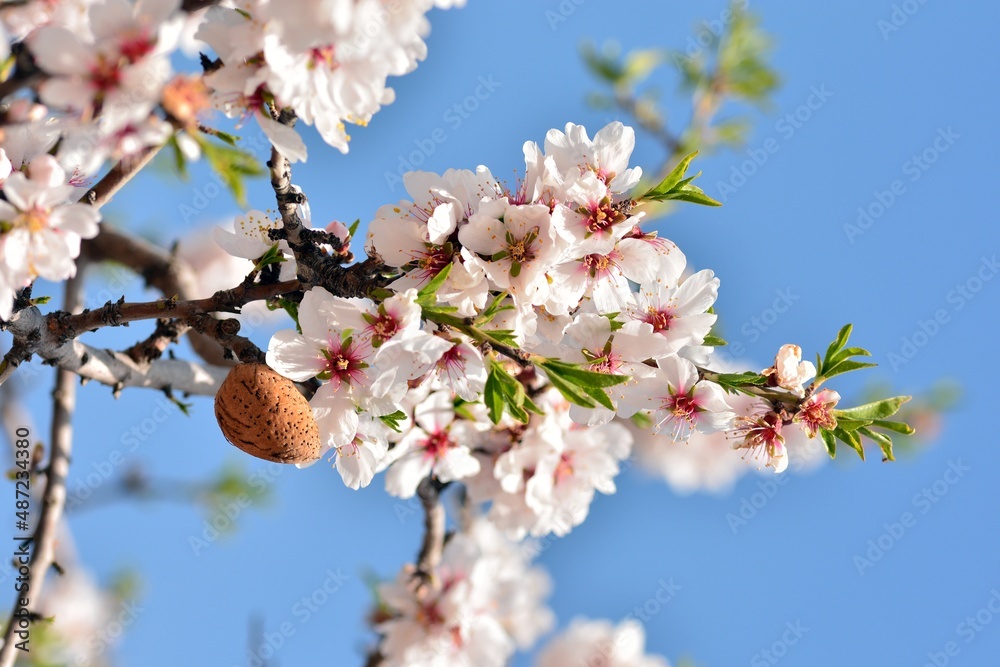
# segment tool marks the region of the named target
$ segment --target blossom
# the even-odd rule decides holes
[[[722,388],[713,382],[698,379],[698,371],[692,362],[679,357],[671,356],[657,360],[657,370],[648,377],[640,378],[625,388],[625,395],[620,403],[619,414],[625,418],[640,410],[649,410],[655,433],[668,427],[674,440],[685,440],[696,430],[707,432],[727,429],[736,415],[726,402]]]
[[[773,382],[778,386],[788,390],[797,396],[803,397],[805,392],[803,384],[816,375],[816,369],[813,363],[809,361],[802,361],[801,349],[798,345],[790,344],[785,344],[779,350],[776,357],[774,366],[763,371],[764,375],[771,376]]]
[[[830,389],[822,389],[803,401],[794,419],[795,422],[800,423],[804,426],[810,438],[814,437],[819,429],[833,430],[838,423],[831,412],[841,398],[838,392]]]
[[[213,8],[196,36],[211,45],[218,55],[222,65],[206,76],[206,83],[212,88],[214,103],[232,117],[255,116],[264,132],[292,160],[306,160],[305,144],[292,129],[274,122],[263,111],[265,98],[273,98],[279,108],[291,108],[302,122],[314,126],[328,144],[346,153],[350,139],[344,123],[366,125],[381,106],[392,102],[395,94],[386,84],[388,76],[409,73],[427,53],[423,38],[430,29],[425,14],[435,2],[420,0],[387,7],[381,0],[338,1],[317,3],[306,0],[283,2],[259,2],[236,9]]]
[[[107,0],[89,7],[90,37],[84,38],[61,25],[42,26],[29,37],[28,44],[39,66],[51,76],[39,88],[40,97],[47,105],[72,110],[88,120],[100,112],[103,121],[113,128],[120,127],[139,107],[151,112],[170,73],[169,51],[176,45],[180,24],[175,15],[179,0],[130,4],[124,0]]]
[[[505,200],[498,200],[483,205],[459,231],[459,239],[463,246],[467,262],[483,267],[492,284],[499,290],[509,290],[516,302],[539,306],[548,295],[548,283],[544,274],[559,255],[548,207],[541,205],[511,205]]]
[[[764,413],[745,417],[740,417],[737,421],[737,427],[732,433],[741,440],[733,445],[734,449],[745,449],[750,455],[763,457],[766,465],[773,468],[776,474],[782,472],[788,467],[788,460],[785,440],[781,433],[783,422],[782,418],[771,410]]]
[[[414,495],[421,480],[432,474],[442,483],[474,475],[479,469],[479,462],[471,454],[478,432],[484,430],[481,426],[463,419],[456,420],[453,401],[450,392],[440,391],[432,394],[414,410],[415,425],[396,444],[392,453],[393,459],[386,476],[386,489],[393,495],[407,499]]]
[[[328,446],[338,447],[352,443],[357,435],[359,426],[358,408],[369,411],[375,416],[390,414],[398,409],[397,404],[406,390],[406,384],[392,375],[392,381],[385,381],[384,376],[389,372],[375,363],[376,351],[368,337],[356,336],[337,318],[337,314],[350,307],[350,302],[330,294],[324,288],[316,287],[306,292],[299,306],[299,323],[302,333],[291,329],[279,331],[271,338],[266,357],[268,365],[292,381],[305,381],[317,376],[323,383],[310,401],[321,435]]]
[[[717,318],[715,314],[707,312],[715,302],[718,293],[719,281],[711,270],[702,270],[690,276],[678,285],[670,286],[663,282],[652,282],[641,285],[635,297],[635,306],[626,313],[630,318],[650,324],[658,339],[649,343],[652,352],[649,357],[677,354],[683,347],[701,345]]]
[[[568,184],[590,171],[600,180],[606,184],[610,193],[615,194],[625,193],[637,184],[642,175],[641,168],[628,168],[628,162],[635,144],[635,134],[632,128],[615,121],[598,131],[592,141],[583,126],[567,122],[564,131],[553,129],[548,132],[545,139],[545,154],[552,157],[555,167]]]
[[[537,667],[559,667],[600,665],[604,667],[668,667],[667,661],[663,657],[645,654],[645,635],[642,625],[634,619],[623,621],[617,627],[604,620],[594,621],[576,618],[564,632],[553,639],[542,649],[537,661]]]
[[[511,543],[489,522],[481,518],[475,518],[462,527],[445,545],[437,572],[439,583],[422,590],[415,588],[412,568],[404,568],[396,579],[379,586],[378,595],[388,617],[377,624],[376,629],[384,637],[379,647],[385,665],[395,667],[501,667],[507,664],[515,649],[528,650],[553,624],[553,614],[543,603],[550,590],[548,575],[539,568],[530,566],[528,553]]]
[[[346,486],[355,489],[368,486],[374,477],[375,473],[388,451],[387,433],[388,427],[368,413],[359,416],[356,434],[351,442],[335,447],[335,466]]]
[[[0,201],[0,256],[4,260],[0,266],[0,319],[10,319],[16,290],[26,286],[38,277],[54,281],[62,281],[76,274],[75,258],[79,255],[81,238],[93,238],[97,234],[100,215],[96,209],[87,205],[67,202],[74,191],[73,187],[65,183],[66,174],[52,156],[42,155],[32,161],[26,173],[16,171],[6,179],[2,189],[7,201]]]

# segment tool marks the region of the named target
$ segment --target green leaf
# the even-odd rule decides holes
[[[704,338],[703,345],[714,347],[718,347],[725,346],[728,344],[725,340],[718,336],[710,334]]]
[[[831,364],[835,355],[844,348],[852,331],[853,325],[849,323],[843,326],[838,333],[837,337],[830,345],[827,350],[823,365],[824,368]]]
[[[836,439],[833,432],[825,429],[820,429],[820,434],[826,446],[828,453],[831,458],[835,458],[836,454]]]
[[[170,137],[167,143],[171,147],[174,160],[174,165],[180,178],[184,180],[188,179],[187,161],[185,156],[179,145],[176,133]]]
[[[212,168],[229,189],[240,206],[246,207],[246,194],[243,178],[247,176],[263,176],[265,172],[254,156],[238,148],[211,142],[200,138],[198,142],[204,156]]]
[[[572,384],[560,377],[558,373],[549,371],[547,375],[550,382],[563,396],[568,402],[587,408],[592,408],[597,405],[590,397]]]
[[[438,274],[421,289],[418,292],[416,301],[418,305],[425,306],[432,306],[436,304],[436,293],[444,283],[451,271],[453,264],[450,263],[441,269]]]
[[[709,206],[721,206],[721,203],[708,196],[698,187],[692,184],[693,180],[702,174],[699,172],[693,176],[685,178],[686,172],[691,162],[699,152],[695,151],[683,158],[659,184],[640,197],[636,201],[658,201],[677,200]]]
[[[893,445],[891,438],[887,435],[872,430],[869,428],[865,427],[858,430],[859,432],[877,443],[880,447],[883,453],[883,462],[895,460],[892,449]]]
[[[639,199],[645,199],[650,197],[668,193],[674,189],[684,179],[687,170],[691,163],[699,152],[695,151],[682,158],[680,162],[676,165],[660,183],[645,194]]]
[[[360,218],[357,218],[348,228],[349,235],[352,239],[356,234],[356,232],[360,224]]]
[[[839,422],[843,419],[850,420],[873,421],[877,419],[882,419],[891,416],[897,412],[901,406],[910,400],[911,396],[901,396],[897,397],[889,398],[844,410],[833,410],[833,415]]]
[[[864,450],[859,436],[855,433],[851,431],[846,431],[838,426],[834,431],[834,435],[843,442],[856,451],[863,461],[865,458]]]
[[[488,411],[491,421],[495,424],[499,423],[504,411],[505,400],[497,375],[497,367],[492,367],[489,373],[485,385],[483,399]]]
[[[876,367],[877,364],[869,362],[862,362],[850,360],[845,360],[837,363],[830,367],[824,368],[822,375],[825,380],[851,371],[867,368]]]
[[[915,429],[905,423],[896,421],[876,419],[877,420],[873,420],[872,425],[883,429],[888,430],[905,435],[912,435],[915,433]]]
[[[398,410],[391,414],[379,416],[379,419],[394,431],[398,433],[401,431],[399,424],[407,419],[407,415],[401,411]]]
[[[750,371],[742,373],[728,373],[718,374],[715,378],[715,382],[722,385],[728,385],[733,387],[746,386],[765,386],[769,378],[760,374]]]
[[[630,376],[596,372],[582,368],[576,365],[556,360],[548,360],[541,363],[542,367],[549,371],[553,370],[566,378],[583,387],[606,388],[626,382]]]
[[[235,147],[240,138],[240,137],[231,134],[220,130],[215,130],[214,136],[215,136],[227,144]]]
[[[281,263],[287,261],[279,248],[279,244],[275,242],[268,251],[257,260],[255,267],[257,270],[261,270],[267,266],[273,264]]]

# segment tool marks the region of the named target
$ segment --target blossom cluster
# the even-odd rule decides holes
[[[386,77],[409,73],[426,54],[427,11],[462,4],[462,0],[422,0],[406,2],[375,0],[336,0],[331,2],[259,0],[227,1],[191,14],[182,9],[180,0],[33,0],[0,8],[0,55],[11,58],[12,46],[23,46],[31,61],[30,75],[24,74],[24,86],[35,88],[35,102],[19,95],[1,110],[4,128],[0,136],[0,177],[6,202],[0,211],[0,319],[11,319],[16,292],[39,277],[57,281],[73,276],[81,240],[97,234],[98,213],[70,206],[110,161],[127,164],[147,151],[172,143],[184,159],[195,159],[209,148],[201,129],[213,107],[241,124],[253,116],[268,139],[292,161],[306,160],[306,144],[292,128],[271,116],[281,108],[316,128],[328,144],[347,152],[346,123],[364,124],[394,96]],[[202,61],[199,75],[174,73],[174,54],[179,48],[187,53],[212,53]]]
[[[633,435],[626,423],[640,422],[677,443],[695,434],[740,430],[737,445],[779,472],[788,464],[780,428],[766,409],[738,416],[722,386],[704,377],[701,368],[712,362],[712,348],[704,344],[717,317],[712,310],[720,283],[710,270],[691,272],[678,246],[645,229],[629,192],[639,181],[641,170],[627,166],[634,144],[633,130],[614,122],[591,137],[574,123],[548,133],[544,146],[525,143],[526,173],[514,189],[501,184],[487,169],[409,173],[404,178],[411,200],[383,206],[369,226],[366,251],[396,272],[385,293],[377,298],[343,298],[316,286],[306,292],[298,308],[298,328],[275,333],[267,349],[267,364],[293,381],[320,380],[310,406],[345,484],[358,489],[384,470],[387,491],[402,498],[413,497],[421,480],[430,476],[443,483],[462,481],[472,500],[489,506],[488,517],[512,537],[562,535],[585,519],[595,492],[614,493],[617,472],[631,453]],[[810,374],[795,345],[778,355],[773,384],[799,396]],[[580,375],[602,388],[585,396],[573,386]],[[258,237],[257,253],[269,243],[266,229],[242,231]]]
[[[386,667],[440,667],[465,665],[483,667],[507,665],[515,650],[528,649],[554,625],[553,613],[543,604],[551,586],[548,576],[542,569],[530,566],[528,556],[489,522],[479,518],[450,538],[444,549],[436,584],[426,589],[414,588],[412,569],[404,568],[396,579],[379,585],[380,608],[375,629],[384,637],[380,648]]]
[[[544,570],[530,563],[531,550],[508,540],[491,521],[478,517],[467,521],[446,543],[435,582],[425,587],[413,585],[417,575],[409,565],[401,570],[395,579],[379,584],[377,591],[379,606],[373,618],[375,630],[383,637],[378,649],[385,667],[501,667],[508,664],[515,650],[529,650],[554,627],[555,618],[545,603],[552,585]],[[551,638],[541,649],[535,664],[539,667],[560,667],[564,665],[607,665],[611,667],[668,667],[666,659],[646,654],[643,625],[630,619],[615,627],[610,622],[581,619],[574,620],[563,632]]]
[[[463,0],[425,0],[386,2],[382,0],[336,0],[328,3],[309,0],[240,0],[231,7],[213,7],[196,36],[210,45],[219,59],[204,79],[211,90],[213,104],[232,117],[254,116],[270,140],[292,161],[306,160],[306,145],[294,131],[272,119],[268,106],[290,110],[305,123],[313,125],[328,144],[346,153],[349,139],[344,123],[365,125],[382,106],[394,100],[393,90],[386,85],[387,77],[407,74],[427,55],[423,38],[430,30],[425,14],[432,8],[464,4]]]

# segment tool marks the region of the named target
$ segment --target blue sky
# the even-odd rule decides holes
[[[704,190],[726,202],[722,209],[684,208],[657,226],[700,268],[713,268],[723,281],[718,307],[727,339],[743,346],[745,360],[763,366],[782,343],[797,342],[809,353],[820,350],[844,322],[854,322],[856,343],[870,349],[880,367],[867,374],[903,394],[925,391],[942,377],[959,381],[966,393],[932,447],[892,464],[849,460],[762,489],[771,478],[748,475],[728,497],[678,497],[664,484],[631,469],[622,475],[617,495],[597,499],[586,522],[540,555],[556,582],[551,604],[564,625],[576,615],[619,619],[646,605],[666,582],[681,587],[646,620],[649,651],[712,665],[781,665],[993,664],[1000,655],[1000,618],[988,608],[1000,604],[1000,509],[993,472],[1000,461],[990,420],[997,410],[978,380],[996,376],[1000,234],[988,195],[995,181],[997,8],[989,2],[839,2],[807,6],[785,0],[751,5],[777,43],[772,62],[784,80],[770,111],[759,115],[745,150],[700,159]],[[367,570],[389,576],[415,555],[420,533],[419,513],[383,493],[380,479],[366,491],[352,493],[327,466],[273,469],[240,456],[219,434],[207,399],[196,399],[192,418],[162,409],[156,394],[128,390],[116,403],[106,388],[90,384],[80,391],[71,490],[118,452],[159,478],[200,480],[233,460],[274,492],[269,506],[240,509],[235,531],[194,554],[189,538],[202,534],[206,515],[190,507],[165,504],[115,505],[78,512],[70,519],[80,556],[102,579],[130,567],[142,572],[141,609],[119,648],[122,664],[246,665],[247,622],[257,616],[277,644],[275,665],[362,664]],[[433,13],[428,58],[413,75],[394,81],[398,99],[355,135],[347,157],[312,141],[310,163],[294,172],[319,220],[369,220],[379,205],[405,197],[391,175],[423,145],[421,169],[488,166],[503,179],[523,169],[520,144],[573,120],[594,131],[617,116],[585,107],[584,95],[595,88],[576,53],[581,40],[615,40],[626,48],[685,47],[699,18],[718,19],[723,3],[611,2],[607,0],[515,0],[502,4],[474,0],[463,10]],[[106,213],[138,230],[169,238],[237,211],[226,195],[201,200],[207,183],[143,177],[119,196]],[[47,424],[49,369],[22,384],[37,424]],[[660,147],[641,131],[632,163],[653,169],[663,158]],[[331,572],[346,581],[312,610],[301,601],[323,587]],[[755,325],[780,295],[792,293],[791,306],[771,324]],[[121,346],[145,335],[135,326],[96,339]],[[760,505],[746,524],[733,531],[727,518],[745,503]],[[273,205],[264,180],[251,184],[251,205]],[[864,379],[836,384],[846,398],[863,388]],[[125,280],[129,298],[142,298],[139,282]],[[178,202],[199,209],[197,219],[185,219]],[[671,103],[672,115],[683,121],[688,106]],[[135,426],[143,435],[133,451],[128,435]],[[665,74],[655,82],[670,92],[675,81]],[[732,170],[754,171],[740,182]],[[460,115],[454,104],[477,107]]]

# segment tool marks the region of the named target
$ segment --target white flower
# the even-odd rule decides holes
[[[642,173],[640,168],[628,169],[628,162],[635,144],[635,134],[632,128],[615,121],[602,128],[591,140],[583,126],[567,123],[564,132],[554,129],[548,132],[545,139],[545,154],[552,157],[556,167],[568,184],[590,171],[607,185],[610,193],[617,194],[625,193],[637,184]]]
[[[669,286],[663,282],[642,284],[635,298],[635,307],[628,312],[628,317],[650,324],[659,337],[658,341],[651,341],[651,358],[676,354],[684,347],[700,345],[717,319],[717,315],[707,312],[717,300],[719,281],[711,270],[702,270],[687,278],[677,286]]]
[[[659,258],[654,248],[647,243],[634,239],[624,238],[607,254],[596,253],[560,263],[549,272],[553,282],[545,308],[554,314],[563,314],[575,308],[584,297],[590,296],[598,313],[605,314],[623,312],[629,309],[634,299],[629,282],[645,283],[654,280],[659,266]]]
[[[510,205],[505,199],[482,204],[478,213],[471,216],[468,223],[458,231],[467,262],[482,266],[492,283],[500,290],[509,290],[517,303],[540,306],[548,297],[548,284],[545,274],[558,257],[558,247],[549,209],[542,205]]]
[[[387,433],[389,428],[378,420],[365,413],[360,416],[355,437],[350,443],[336,447],[336,459],[335,466],[346,486],[355,489],[368,486],[372,480],[375,473],[388,451]]]
[[[318,376],[323,382],[310,401],[322,437],[328,446],[338,447],[352,443],[358,432],[359,419],[357,411],[359,407],[377,416],[394,413],[407,388],[404,381],[385,382],[383,376],[388,372],[374,363],[375,351],[369,338],[351,335],[351,331],[337,319],[336,313],[343,311],[345,300],[331,295],[322,288],[317,287],[306,292],[299,307],[299,322],[302,334],[290,329],[277,332],[269,342],[266,363],[279,373],[295,381],[304,381]]]
[[[729,428],[735,416],[730,406],[726,403],[724,391],[715,383],[698,379],[698,371],[690,361],[676,356],[657,359],[657,369],[652,375],[639,379],[625,387],[624,396],[619,405],[619,414],[625,418],[640,410],[651,410],[654,432],[659,432],[668,426],[674,440],[686,440],[693,431],[711,432]]]
[[[438,570],[440,583],[419,595],[415,590],[412,569],[405,567],[396,580],[379,586],[379,597],[392,617],[375,627],[384,636],[380,647],[384,664],[397,667],[501,667],[507,664],[515,649],[528,650],[553,624],[553,614],[542,604],[550,589],[549,579],[543,570],[530,567],[529,553],[506,540],[490,522],[476,517],[447,541]]]
[[[480,433],[485,427],[463,420],[456,421],[453,401],[450,392],[434,392],[414,410],[414,425],[396,445],[392,453],[393,459],[386,476],[386,489],[390,494],[407,499],[414,495],[421,480],[432,474],[441,482],[452,481],[473,475],[479,471],[479,461],[470,454]]]
[[[39,88],[41,99],[48,105],[71,110],[89,119],[99,112],[110,130],[124,125],[141,108],[151,112],[171,71],[168,53],[175,47],[180,27],[179,19],[173,18],[180,0],[131,4],[123,0],[106,0],[90,7],[89,19],[92,38],[87,40],[63,27],[52,25],[41,27],[28,38],[29,46],[39,66],[51,76]]]
[[[100,216],[97,210],[87,205],[67,202],[75,189],[65,183],[65,173],[52,156],[44,155],[33,160],[27,174],[20,172],[13,173],[4,181],[3,192],[7,201],[0,201],[0,274],[4,274],[4,280],[0,281],[0,319],[11,318],[15,290],[25,286],[38,277],[60,282],[76,274],[75,258],[79,255],[81,238],[93,238],[97,233]]]
[[[774,366],[763,371],[764,375],[772,376],[778,386],[790,391],[797,396],[803,397],[805,392],[803,384],[815,376],[817,370],[811,361],[802,361],[801,354],[801,349],[798,345],[790,344],[785,344],[779,350],[776,357]]]
[[[659,656],[645,654],[645,637],[642,625],[636,620],[627,620],[615,627],[610,622],[575,619],[567,630],[549,642],[542,650],[537,661],[537,667],[569,667],[599,665],[603,667],[669,667],[668,662]]]

